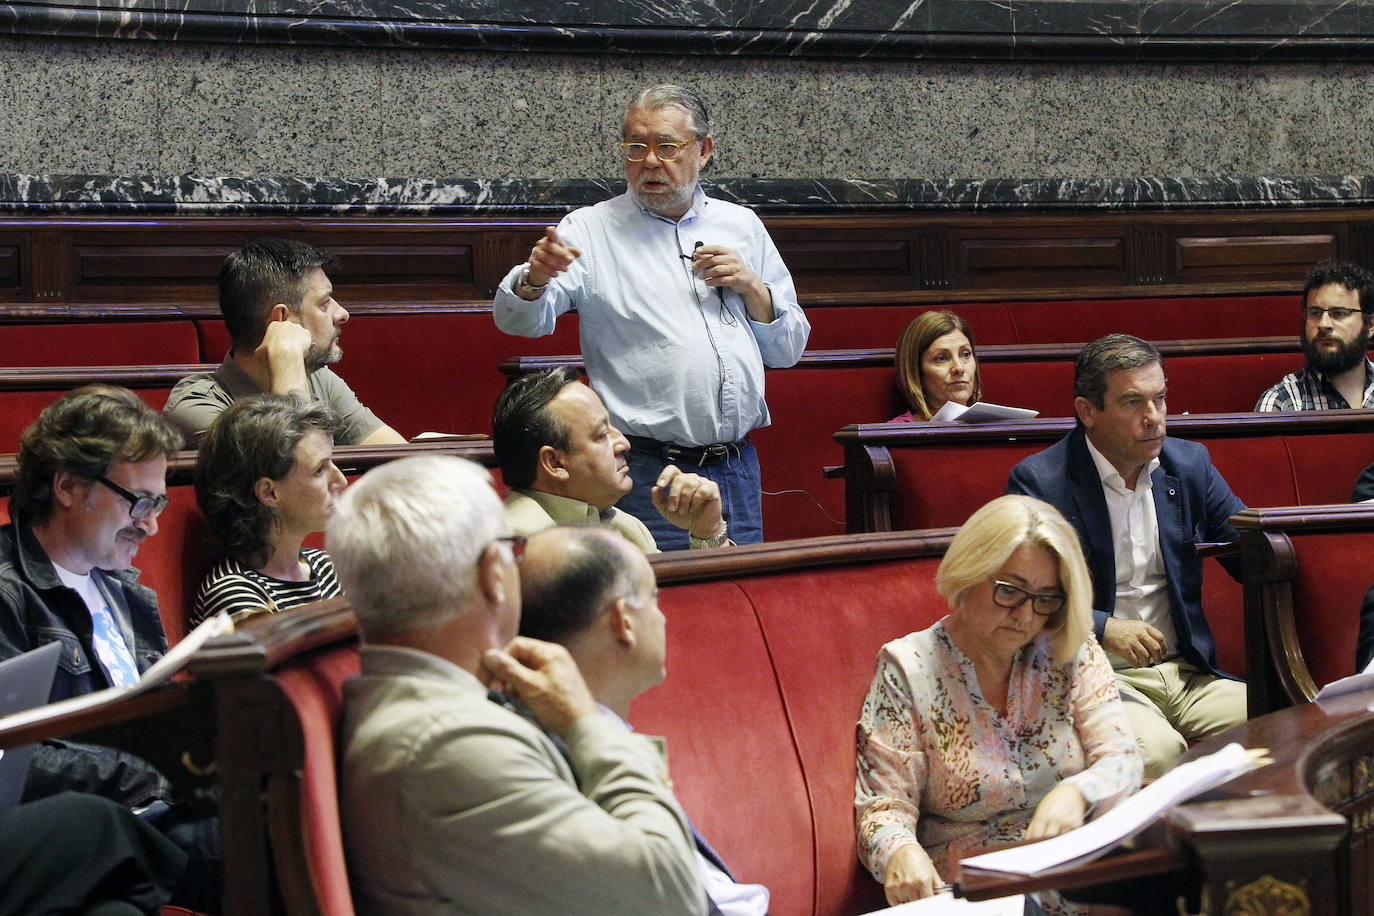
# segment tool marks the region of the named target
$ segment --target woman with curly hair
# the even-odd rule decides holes
[[[225,610],[237,621],[257,613],[271,613],[341,593],[331,560],[323,550],[302,547],[305,537],[324,528],[336,496],[348,483],[334,463],[332,435],[337,422],[332,411],[320,402],[305,402],[294,396],[266,394],[238,401],[218,418],[206,436],[198,456],[195,486],[198,504],[225,557],[213,567],[197,591],[193,616],[194,623]]]

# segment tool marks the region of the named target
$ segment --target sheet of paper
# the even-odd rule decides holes
[[[1098,818],[1062,835],[1036,843],[985,854],[962,860],[961,866],[1019,875],[1037,874],[1055,868],[1090,861],[1099,857],[1141,831],[1171,807],[1223,783],[1256,765],[1241,744],[1233,743],[1212,754],[1176,767],[1134,795],[1124,800]]]
[[[234,625],[226,612],[221,613],[203,622],[171,649],[157,662],[148,668],[133,686],[110,688],[23,711],[0,719],[0,730],[22,727],[37,721],[99,707],[138,695],[165,681],[182,668],[194,653],[211,638],[233,631]]]
[[[867,916],[936,916],[940,914],[952,914],[956,916],[1023,916],[1025,905],[1024,895],[1017,895],[985,901],[973,902],[954,897],[952,892],[947,891],[934,896],[874,911]]]
[[[488,439],[487,435],[479,433],[471,433],[467,434],[427,431],[413,437],[409,442],[440,441],[474,441]]]
[[[977,402],[972,405],[966,406],[948,400],[936,414],[931,417],[931,422],[948,421],[967,423],[990,422],[1013,419],[1030,419],[1038,416],[1038,411],[1024,408],[1009,407],[985,402]]]
[[[1317,701],[1326,700],[1358,691],[1374,688],[1374,661],[1362,671],[1362,672],[1330,682],[1321,688],[1315,698]]]

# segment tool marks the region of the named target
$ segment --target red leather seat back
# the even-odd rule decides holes
[[[666,736],[671,773],[677,797],[704,837],[715,847],[738,880],[769,886],[772,913],[809,913],[814,895],[812,822],[802,801],[807,795],[793,737],[787,730],[785,714],[753,606],[738,581],[663,586],[659,600],[667,619],[667,676],[664,683],[642,694],[631,707],[630,718],[638,732]]]
[[[884,905],[881,886],[860,866],[857,858],[853,809],[855,728],[881,645],[910,632],[926,628],[946,613],[946,602],[934,590],[938,557],[822,569],[738,580],[757,611],[781,691],[787,717],[805,774],[817,840],[815,914],[846,914],[868,912]],[[774,912],[801,912],[776,907]]]
[[[1298,498],[1288,451],[1281,436],[1260,436],[1254,437],[1216,438],[1197,440],[1207,447],[1214,466],[1236,495],[1249,507],[1287,506],[1297,504]],[[1323,436],[1299,437],[1318,441]]]
[[[20,439],[23,431],[36,420],[42,411],[64,394],[67,390],[50,390],[46,391],[0,391],[0,454],[12,454],[18,451]],[[134,389],[134,393],[156,410],[161,410],[170,392],[170,388],[148,388],[144,389]]]
[[[1071,360],[1023,362],[985,362],[981,364],[982,400],[992,403],[1037,410],[1042,417],[1060,417],[1073,416],[1073,365]]]
[[[1349,503],[1355,482],[1364,468],[1374,461],[1374,433],[1346,433],[1315,436],[1286,436],[1284,442],[1292,465],[1296,492],[1295,505],[1311,505]]]
[[[1240,583],[1230,577],[1217,559],[1209,558],[1204,561],[1204,572],[1202,597],[1204,613],[1214,638],[1217,665],[1224,671],[1244,679],[1246,672],[1243,589]]]
[[[359,655],[356,645],[332,648],[304,657],[278,669],[273,677],[295,709],[301,724],[304,763],[300,776],[300,834],[310,872],[309,879],[323,916],[354,916],[342,839],[337,794],[337,739],[341,721],[343,681],[359,673]],[[278,869],[292,860],[289,854],[277,855]],[[274,832],[274,842],[279,842],[282,834]]]
[[[1020,460],[1045,448],[1047,443],[1006,442],[961,446],[957,445],[890,449],[895,468],[896,484],[891,500],[892,528],[898,530],[959,526],[981,506],[1004,493],[1011,470]]]
[[[1298,637],[1304,658],[1317,686],[1355,673],[1355,650],[1362,599],[1374,578],[1374,531],[1353,531],[1337,533],[1289,534],[1297,559],[1297,575],[1292,587]]]
[[[193,486],[188,484],[168,488],[169,504],[158,520],[158,533],[142,543],[133,565],[142,571],[140,582],[157,593],[159,610],[169,645],[175,644],[188,632],[196,589],[210,566],[212,559],[208,546],[204,520],[196,503]]]
[[[844,480],[823,478],[822,468],[844,464],[843,448],[830,437],[834,431],[853,422],[884,422],[907,409],[896,393],[893,370],[889,367],[857,367],[849,368],[794,368],[767,372],[767,396],[773,423],[750,434],[758,451],[762,476],[764,524],[769,541],[837,534],[844,532]]]
[[[954,305],[822,306],[805,307],[805,313],[811,325],[811,332],[807,345],[808,349],[861,349],[895,347],[902,332],[909,323],[923,312],[947,308],[959,314],[968,324],[978,345],[1018,343],[1016,331],[1007,305],[1002,303],[963,303]]]
[[[28,325],[10,324],[0,325],[0,363],[7,367],[92,366],[195,363],[200,361],[196,331],[192,321],[80,322]]]
[[[1299,353],[1253,353],[1201,356],[1178,356],[1165,358],[1168,387],[1168,409],[1171,414],[1192,413],[1223,413],[1252,411],[1263,392],[1276,383],[1285,375],[1304,365],[1304,357]]]
[[[1164,340],[1296,335],[1301,328],[1298,321],[1299,295],[1153,298],[1019,302],[1008,305],[1020,343],[1087,342],[1109,333],[1128,333],[1150,340]]]

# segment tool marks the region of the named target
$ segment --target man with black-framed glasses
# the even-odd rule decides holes
[[[155,594],[140,582],[131,564],[144,540],[158,533],[158,518],[168,502],[165,479],[168,461],[183,443],[179,432],[127,388],[94,385],[72,391],[48,406],[22,435],[10,508],[11,523],[0,529],[0,658],[8,658],[54,641],[63,646],[49,699],[53,702],[109,688],[130,685],[168,649]],[[172,902],[212,913],[219,906],[218,831],[213,819],[192,816],[173,799],[169,784],[151,764],[121,750],[66,741],[39,744],[25,786],[26,801],[72,791],[101,795],[138,812],[192,857]]]
[[[734,543],[754,543],[763,540],[760,473],[749,432],[772,422],[764,397],[764,366],[783,367],[797,363],[811,329],[797,301],[793,280],[761,221],[750,209],[705,195],[698,178],[716,150],[710,124],[700,98],[682,87],[662,84],[636,94],[627,107],[616,152],[624,166],[628,190],[618,197],[572,212],[535,244],[526,262],[513,268],[498,287],[493,305],[496,325],[506,333],[535,338],[552,333],[559,315],[577,309],[581,350],[591,384],[631,446],[627,457],[634,486],[616,506],[647,524],[660,550],[687,549],[689,533],[664,519],[654,508],[652,489],[669,463],[714,481],[720,490],[725,520]]]
[[[1371,329],[1374,325],[1374,278],[1354,263],[1329,261],[1317,265],[1308,274],[1303,291],[1301,314],[1302,325],[1301,340],[1306,365],[1283,378],[1260,397],[1254,410],[1263,412],[1359,408],[1374,408],[1374,366],[1367,354]]]

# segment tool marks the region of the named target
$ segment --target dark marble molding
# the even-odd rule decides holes
[[[336,214],[357,213],[413,215],[439,214],[560,213],[623,192],[624,180],[457,179],[310,179],[287,177],[223,178],[0,174],[0,213],[124,214]],[[948,179],[852,180],[826,179],[722,179],[704,182],[708,193],[772,214],[870,212],[923,210],[953,212],[1072,209],[1077,210],[1374,206],[1374,176],[1290,177],[973,180]]]
[[[535,0],[324,0],[307,4],[284,0],[85,0],[81,2],[0,2],[0,33],[34,36],[476,50],[913,59],[1069,60],[1374,60],[1374,0],[847,0],[781,0],[765,4],[750,0],[591,0],[561,5]]]

